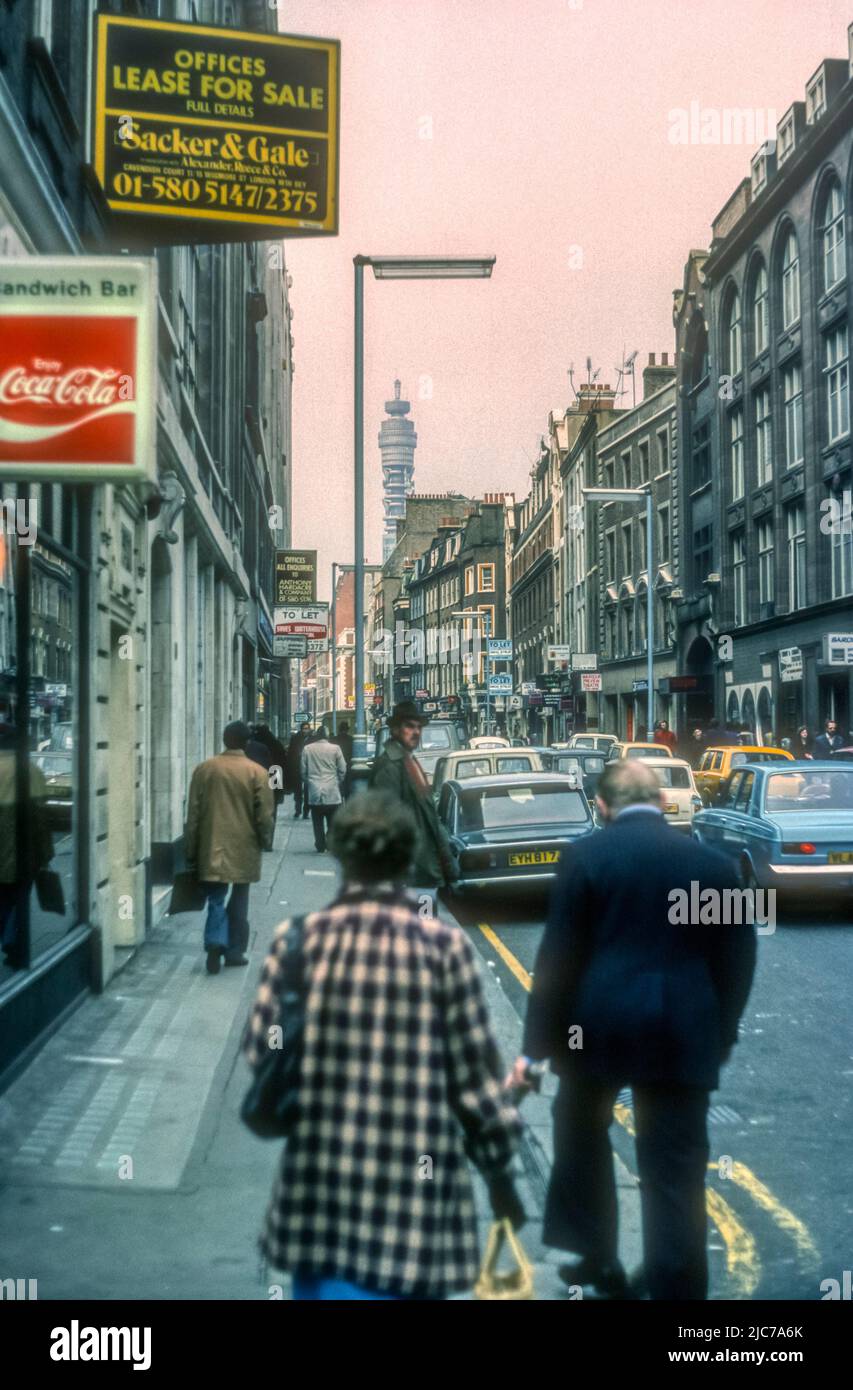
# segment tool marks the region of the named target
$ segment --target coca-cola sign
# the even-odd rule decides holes
[[[155,263],[142,259],[25,258],[0,260],[0,477],[109,481],[137,479],[154,475],[156,385],[153,325],[156,285]]]

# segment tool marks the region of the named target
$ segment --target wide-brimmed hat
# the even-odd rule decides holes
[[[420,711],[413,700],[404,700],[395,705],[388,719],[389,726],[408,720],[415,721],[424,724],[429,723],[429,717]]]

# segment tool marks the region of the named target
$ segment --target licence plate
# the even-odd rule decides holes
[[[831,851],[828,855],[828,864],[853,864],[853,851]]]
[[[665,803],[664,808],[665,813],[670,814],[674,814],[678,813],[679,808],[677,803],[673,803]]]
[[[531,852],[517,853],[508,855],[508,862],[510,866],[525,866],[559,862],[559,851],[533,851]]]

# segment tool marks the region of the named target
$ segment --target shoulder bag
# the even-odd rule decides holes
[[[278,992],[279,1006],[280,1046],[268,1048],[268,1054],[258,1066],[241,1108],[241,1120],[260,1138],[286,1138],[294,1127],[298,1114],[298,1095],[305,1023],[305,1001],[303,943],[304,917],[297,916],[292,921],[286,935],[286,947]]]

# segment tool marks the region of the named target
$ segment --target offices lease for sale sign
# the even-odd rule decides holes
[[[110,208],[117,214],[182,220],[221,232],[227,228],[230,240],[338,233],[339,41],[269,34],[99,14],[96,19],[94,166]]]

